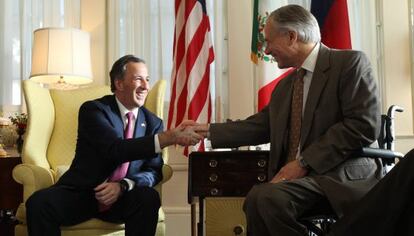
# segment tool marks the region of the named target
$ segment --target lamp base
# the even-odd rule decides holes
[[[80,88],[80,86],[79,85],[75,85],[66,83],[52,83],[50,84],[42,84],[42,87],[50,89],[63,90],[72,90]]]
[[[8,155],[7,151],[3,149],[3,145],[1,143],[0,145],[0,157],[7,157]]]

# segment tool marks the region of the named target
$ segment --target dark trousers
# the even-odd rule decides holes
[[[121,196],[115,204],[108,210],[102,213],[98,212],[98,203],[95,198],[93,190],[81,190],[66,186],[58,185],[53,186],[36,192],[26,201],[26,208],[28,232],[30,236],[37,236],[44,235],[53,236],[61,235],[60,230],[60,226],[71,226],[93,218],[98,218],[107,221],[117,223],[125,223],[125,235],[144,236],[151,236],[155,235],[156,227],[158,220],[158,211],[160,207],[160,198],[158,192],[152,188],[146,187],[137,187]]]
[[[306,227],[297,220],[307,211],[314,208],[315,206],[328,201],[324,195],[322,190],[316,182],[310,178],[303,178],[274,184],[268,183],[257,185],[252,188],[246,197],[243,208],[247,219],[247,235],[252,236],[300,236],[307,235],[308,232]]]
[[[340,236],[344,236],[348,235],[357,236],[376,235],[374,236],[414,235],[414,150],[411,150],[400,163],[399,163],[372,189],[365,195],[357,205],[344,214],[345,216],[335,223],[329,235]]]

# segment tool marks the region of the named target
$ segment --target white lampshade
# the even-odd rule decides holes
[[[34,38],[32,56],[32,62],[31,79],[37,82],[47,84],[64,83],[74,85],[86,84],[92,82],[91,60],[90,53],[90,38],[89,33],[77,29],[69,28],[44,28],[34,31]]]

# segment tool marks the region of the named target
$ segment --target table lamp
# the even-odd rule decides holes
[[[72,28],[42,28],[34,31],[34,38],[32,52],[32,68],[30,78],[32,80],[56,88],[76,88],[77,86],[87,84],[92,82],[91,60],[90,51],[90,36],[87,32]]]

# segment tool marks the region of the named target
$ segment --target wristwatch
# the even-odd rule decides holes
[[[299,164],[302,168],[310,169],[310,167],[308,163],[304,160],[303,156],[299,156],[298,158]]]
[[[129,185],[127,181],[123,179],[118,183],[120,184],[120,188],[122,193],[123,194],[129,190]]]

